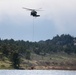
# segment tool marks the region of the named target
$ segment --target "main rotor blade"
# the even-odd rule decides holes
[[[31,11],[35,10],[33,11],[44,11],[40,9],[42,9],[43,8],[35,9],[31,9],[23,7],[21,8]]]
[[[31,9],[23,7],[21,8],[31,11],[35,9]]]
[[[34,9],[37,11],[43,11],[42,8],[38,8],[40,9]]]

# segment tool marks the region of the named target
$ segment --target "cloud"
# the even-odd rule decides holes
[[[21,8],[24,7],[38,9],[38,8],[42,8],[43,11],[38,11],[38,15],[39,14],[42,16],[39,18],[37,18],[36,23],[37,33],[41,35],[44,34],[44,37],[48,37],[48,38],[52,36],[55,34],[59,34],[68,33],[76,36],[75,32],[76,28],[76,0],[44,0],[46,1],[42,0],[0,0],[0,25],[3,24],[4,26],[9,23],[10,20],[11,24],[12,27],[12,25],[16,27],[18,26],[21,27],[22,25],[22,29],[24,27],[26,27],[26,29],[30,27],[31,27],[33,19],[34,18],[30,17],[30,12],[23,9]],[[28,31],[24,29],[26,33]],[[2,23],[4,22],[7,24]],[[41,27],[40,29],[38,28]],[[30,36],[30,31],[29,34]],[[39,35],[38,36],[40,39]],[[44,23],[44,27],[43,25]],[[49,36],[50,34],[51,36]],[[13,28],[14,30],[14,27]],[[39,30],[41,31],[38,31]]]

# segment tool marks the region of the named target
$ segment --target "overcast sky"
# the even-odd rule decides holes
[[[65,34],[69,34],[76,37],[76,0],[0,0],[0,38],[3,39],[10,39],[12,38],[16,40],[23,40],[28,41],[26,40],[33,41],[37,41],[42,40],[51,39],[58,34],[58,35]],[[41,8],[43,9],[40,9],[44,11],[38,11],[38,14],[40,14],[40,17],[38,18],[34,18],[31,16],[30,15],[30,11],[25,11],[27,10],[22,9],[22,7],[32,8],[36,9]],[[33,23],[34,25],[34,37],[33,34]]]

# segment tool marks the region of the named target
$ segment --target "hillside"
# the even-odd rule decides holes
[[[76,37],[74,37],[68,34],[69,35],[66,35],[62,34],[61,36],[57,35],[58,36],[53,37],[53,39],[49,39],[44,41],[42,40],[38,42],[32,42],[20,40],[15,41],[15,40],[11,39],[7,40],[9,39],[3,39],[5,40],[0,39],[0,69],[32,69],[30,68],[35,69],[76,69],[76,58],[75,60],[76,56]]]

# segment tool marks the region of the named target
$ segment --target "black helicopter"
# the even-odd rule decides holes
[[[32,9],[31,9],[23,7],[23,9],[25,9],[31,11],[31,14],[30,15],[34,17],[39,17],[41,16],[37,14],[37,10],[38,11],[40,10]]]

